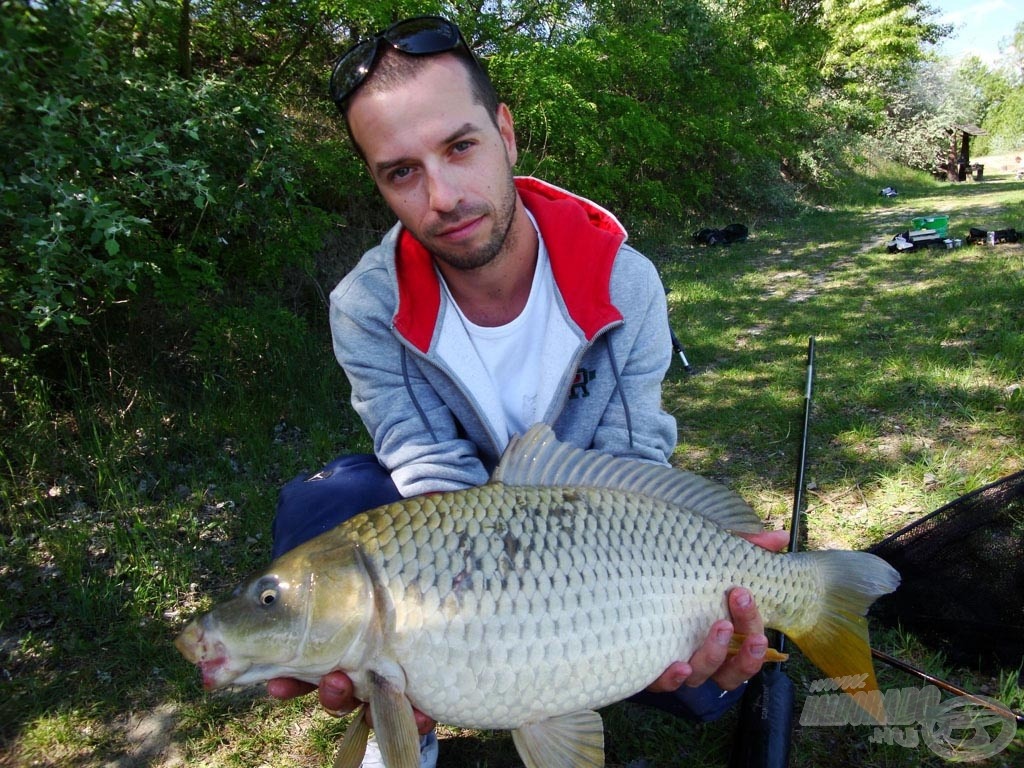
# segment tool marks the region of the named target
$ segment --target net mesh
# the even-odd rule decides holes
[[[887,624],[907,628],[924,642],[943,651],[954,662],[985,667],[1019,668],[1024,660],[1024,471],[1004,478],[949,503],[873,546],[870,551],[885,559],[902,574],[900,589],[876,603],[873,614]]]

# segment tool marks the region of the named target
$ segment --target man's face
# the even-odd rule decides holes
[[[383,197],[405,227],[439,260],[457,269],[473,269],[489,263],[501,252],[516,212],[517,196],[512,177],[516,148],[511,116],[503,104],[494,120],[485,107],[473,100],[468,74],[461,63],[451,56],[432,57],[415,77],[385,91],[363,90],[354,96],[347,114],[353,137],[363,151],[370,172]]]

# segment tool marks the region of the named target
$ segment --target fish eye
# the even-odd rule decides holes
[[[276,603],[279,596],[279,585],[274,581],[267,579],[262,581],[257,585],[258,589],[258,601],[261,606],[265,607],[269,607]]]

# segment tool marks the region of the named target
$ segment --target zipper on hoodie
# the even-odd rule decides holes
[[[434,359],[406,340],[398,330],[392,325],[391,331],[399,340],[403,350],[403,382],[417,412],[434,439],[438,440],[429,422],[410,385],[405,360],[405,355],[412,354],[443,374],[454,389],[460,393],[469,404],[473,415],[486,432],[491,442],[491,453],[499,457],[502,451],[491,424],[483,415],[476,398],[461,383],[447,364],[442,361]]]
[[[544,418],[545,423],[553,426],[558,417],[563,413],[570,395],[572,384],[584,356],[600,341],[610,344],[606,337],[610,331],[622,325],[624,321],[620,320],[608,324],[596,332],[590,341],[584,340],[579,349],[564,373],[561,385],[561,395],[557,398],[553,399],[550,407]],[[616,387],[621,392],[621,388],[618,384],[620,371],[615,371],[613,375],[617,383]],[[614,367],[614,358],[610,356],[609,364]],[[623,407],[627,407],[623,395]],[[630,429],[630,442],[632,442],[632,433]]]

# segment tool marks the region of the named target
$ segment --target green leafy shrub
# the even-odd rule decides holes
[[[100,13],[86,3],[29,6],[5,2],[3,21],[0,142],[7,150],[0,173],[0,244],[4,257],[0,273],[0,318],[9,332],[3,342],[8,354],[48,344],[75,326],[85,324],[117,303],[131,300],[142,290],[175,307],[194,302],[199,292],[220,290],[227,281],[256,283],[278,270],[290,254],[277,250],[274,260],[251,258],[261,242],[278,234],[301,192],[292,175],[290,126],[278,107],[250,84],[207,76],[186,82],[161,67],[147,68],[145,61],[132,61],[129,69],[104,48]]]

